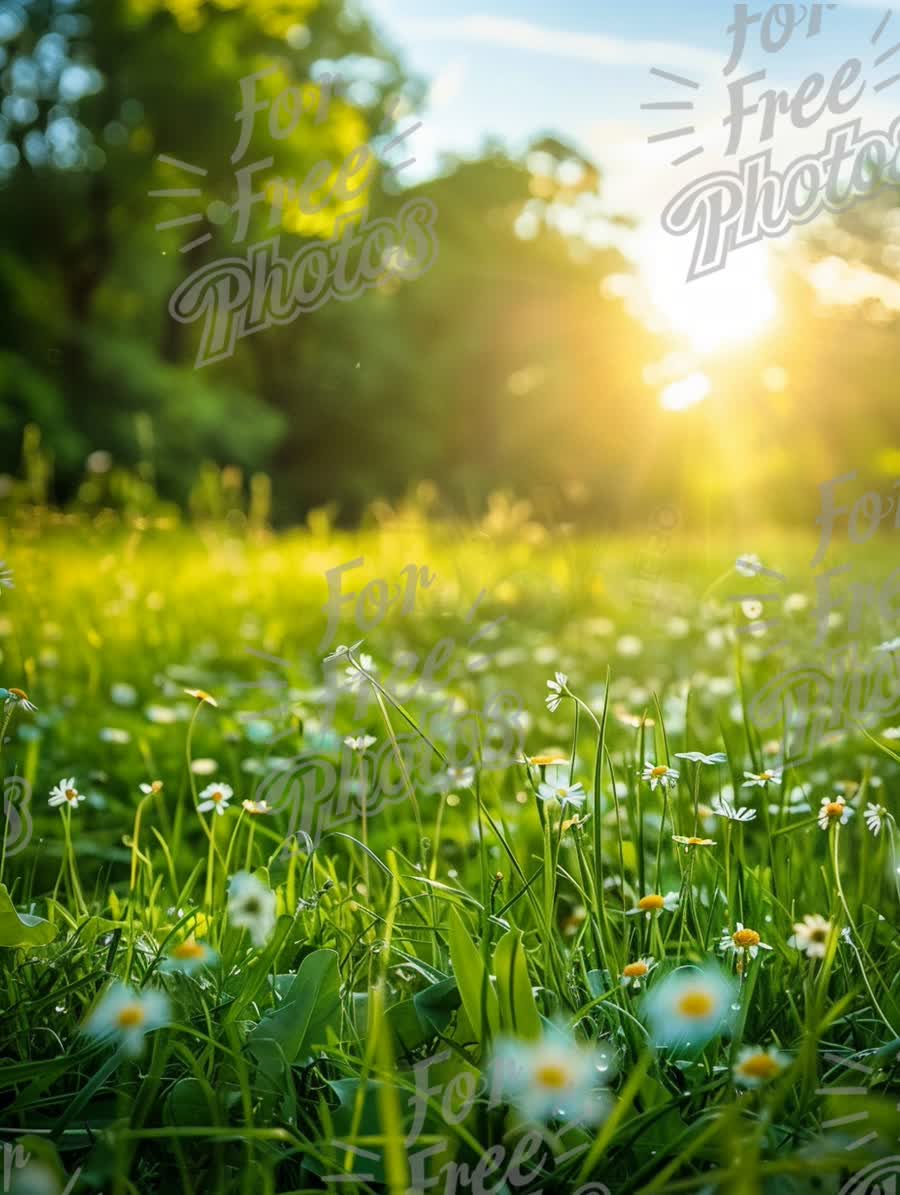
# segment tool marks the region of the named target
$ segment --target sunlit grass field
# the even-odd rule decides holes
[[[0,1117],[4,1185],[19,1192],[443,1192],[856,1191],[898,1172],[900,1015],[896,803],[900,714],[845,719],[833,702],[804,762],[786,765],[786,718],[759,726],[752,699],[787,664],[816,666],[854,641],[859,660],[897,632],[877,602],[857,617],[839,601],[819,643],[811,535],[692,541],[680,532],[586,539],[565,528],[544,529],[513,503],[499,503],[479,526],[430,525],[416,507],[377,510],[359,534],[337,533],[320,514],[304,530],[278,537],[239,518],[184,529],[164,520],[16,513],[0,533],[0,549],[16,588],[0,588],[0,712],[8,820],[0,893]],[[835,544],[827,565],[849,563],[858,582],[885,578],[888,542]],[[734,561],[750,551],[786,579],[740,574]],[[328,571],[363,558],[330,580],[348,595],[331,627]]]

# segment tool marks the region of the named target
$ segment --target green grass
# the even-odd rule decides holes
[[[767,537],[763,543],[580,539],[526,525],[511,510],[478,528],[429,527],[409,512],[348,537],[323,524],[279,539],[223,526],[197,529],[25,513],[9,521],[0,554],[15,572],[16,590],[0,592],[0,685],[26,689],[38,713],[11,707],[1,773],[32,785],[33,838],[2,862],[2,879],[16,911],[49,921],[26,926],[0,896],[0,1126],[65,1186],[108,1193],[405,1192],[415,1179],[409,1156],[432,1148],[424,1190],[522,1192],[833,1191],[872,1162],[898,1154],[897,1088],[900,1012],[897,877],[893,822],[875,837],[862,819],[870,800],[896,813],[897,763],[884,719],[817,740],[813,757],[767,788],[740,788],[744,772],[778,764],[784,728],[754,726],[751,698],[785,661],[813,664],[851,638],[845,621],[814,647],[812,540]],[[517,1171],[534,1126],[490,1087],[494,1041],[518,1035],[523,1053],[555,1024],[608,1054],[608,1108],[599,1125],[554,1123]],[[307,753],[340,767],[342,737],[367,733],[400,749],[384,767],[396,797],[309,840],[289,837],[289,810],[251,818],[240,800],[285,793],[271,782],[273,762]],[[359,555],[366,564],[345,577],[351,591],[380,576],[393,586],[411,562],[436,574],[434,582],[367,632],[353,626],[351,605],[335,638],[373,656],[378,684],[330,705],[322,662],[327,570]],[[649,954],[657,961],[646,986],[656,992],[676,969],[713,962],[737,984],[729,1027],[692,1046],[665,1048],[651,1042],[643,996],[621,986],[623,966]],[[134,1059],[80,1032],[113,980],[169,994],[171,1016]],[[501,747],[509,755],[557,750],[589,795],[575,825],[535,794],[542,770],[483,758]],[[229,876],[251,869],[277,894],[277,925],[259,949],[226,913]],[[811,607],[787,612],[785,654],[753,658],[783,635],[735,636],[746,620],[729,595],[806,592]],[[779,1049],[787,1065],[768,1086],[739,1089],[731,1069],[745,1046]],[[219,963],[188,976],[160,969],[174,945],[193,933],[217,952]],[[740,920],[770,945],[739,974],[717,943]],[[834,926],[825,959],[813,960],[787,942],[804,915],[821,914]],[[429,782],[466,743],[477,755],[472,786],[440,791]],[[886,545],[836,548],[829,566],[851,560],[859,578],[883,576]],[[789,586],[733,573],[735,556],[752,549],[791,577]],[[840,784],[855,812],[848,824],[821,831],[814,810]],[[196,793],[212,781],[230,784],[236,796],[224,817],[197,814]],[[740,825],[708,813],[723,784],[758,817]],[[642,895],[674,891],[679,906],[651,920],[626,914]],[[638,778],[646,758],[678,767],[679,784],[664,793]],[[47,806],[50,788],[70,776],[87,799],[64,813]],[[858,634],[868,649],[897,630],[874,608]],[[555,671],[568,675],[568,693],[554,714],[543,703]],[[697,769],[676,751],[726,752],[727,763]],[[324,1183],[321,1175],[365,1170],[375,1179]],[[671,835],[710,837],[716,845],[682,850]],[[428,689],[410,686],[432,652]],[[198,704],[184,688],[206,689],[219,705]],[[6,1156],[14,1184],[31,1173]],[[157,779],[163,791],[145,797],[138,785]],[[504,715],[485,711],[505,691]]]

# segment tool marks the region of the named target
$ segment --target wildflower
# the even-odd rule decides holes
[[[67,805],[72,808],[76,808],[86,798],[78,792],[74,776],[71,778],[64,778],[51,790],[48,803],[52,807]]]
[[[563,1031],[548,1032],[538,1041],[526,1042],[516,1039],[501,1039],[496,1043],[491,1063],[492,1087],[517,1107],[529,1122],[564,1118],[579,1122],[597,1122],[605,1113],[605,1101],[598,1097],[596,1086],[609,1067],[608,1057],[600,1051],[577,1043]]]
[[[829,921],[819,915],[806,915],[802,922],[793,924],[794,933],[788,940],[788,945],[794,948],[805,952],[809,958],[824,958],[833,927]]]
[[[262,815],[267,814],[273,811],[273,807],[265,800],[258,801],[254,800],[244,800],[241,807],[248,813],[252,815]]]
[[[218,702],[208,693],[204,690],[187,688],[183,691],[189,696],[195,698],[198,702],[208,704],[215,708],[218,708]]]
[[[864,812],[864,819],[867,827],[873,835],[877,836],[880,832],[885,822],[890,816],[885,806],[869,802]]]
[[[378,740],[373,736],[367,735],[356,737],[350,736],[344,737],[344,744],[353,751],[363,753]]]
[[[703,846],[705,847],[715,845],[715,840],[701,838],[693,836],[689,837],[677,835],[672,835],[672,841],[676,843],[684,846],[686,854],[691,848]]]
[[[587,800],[587,794],[580,782],[573,785],[553,785],[546,783],[541,783],[538,789],[538,795],[543,801],[558,800],[563,807],[567,804],[581,806]]]
[[[853,809],[847,806],[844,796],[838,796],[833,799],[827,798],[822,799],[818,815],[818,823],[821,829],[826,830],[833,821],[845,825],[853,814]]]
[[[900,637],[896,637],[892,639],[885,641],[873,648],[873,652],[884,653],[894,653],[900,650]]]
[[[779,768],[778,769],[766,770],[758,774],[744,770],[744,782],[741,787],[751,787],[755,786],[766,787],[769,783],[780,784],[782,777],[782,772]]]
[[[207,945],[190,937],[175,946],[161,966],[161,970],[165,972],[180,972],[186,974],[191,974],[202,967],[215,965],[218,959],[216,952]]]
[[[567,764],[569,762],[566,756],[560,753],[554,752],[547,752],[530,757],[524,755],[523,760],[527,765],[538,767],[545,767],[555,765]]]
[[[0,689],[0,698],[8,703],[21,706],[25,711],[34,712],[38,709],[29,699],[27,693],[18,688],[12,687],[8,689]]]
[[[790,1061],[787,1056],[771,1047],[765,1050],[752,1047],[745,1047],[740,1052],[733,1068],[733,1078],[737,1085],[752,1088],[761,1086],[778,1077]]]
[[[651,1034],[656,1044],[662,1046],[702,1044],[727,1024],[735,991],[734,984],[718,967],[681,969],[669,975],[660,983],[656,983],[645,998],[644,1011],[650,1023]]]
[[[679,772],[664,765],[655,765],[651,762],[645,761],[643,770],[640,774],[642,780],[649,782],[652,792],[658,785],[673,787],[678,783]]]
[[[157,795],[162,792],[164,785],[162,781],[159,780],[155,780],[150,783],[144,783],[140,784],[140,791],[146,795]]]
[[[744,927],[742,923],[738,922],[733,933],[726,928],[719,943],[719,949],[728,952],[733,952],[740,957],[748,953],[751,959],[755,959],[760,949],[771,950],[772,947],[762,942],[759,933],[754,930]]]
[[[718,797],[713,800],[711,812],[716,816],[732,821],[747,822],[754,820],[757,815],[756,811],[745,807],[736,808],[724,798]]]
[[[648,920],[653,916],[663,911],[675,911],[678,906],[678,892],[670,892],[663,896],[656,894],[649,894],[640,898],[635,908],[626,911],[626,915],[634,916],[644,914]]]
[[[750,577],[757,575],[762,569],[762,564],[759,556],[755,554],[746,554],[737,558],[735,565],[735,569],[741,576]]]
[[[373,657],[366,653],[360,653],[359,660],[348,665],[344,671],[345,682],[351,690],[356,690],[364,679],[366,673],[374,673],[377,667]]]
[[[620,980],[621,985],[626,988],[630,988],[636,991],[640,989],[642,984],[656,964],[652,956],[649,956],[628,964],[623,968]]]
[[[557,671],[555,674],[555,679],[546,681],[547,687],[550,691],[545,698],[545,702],[549,712],[555,713],[566,694],[566,690],[568,679],[567,675]]]
[[[229,884],[228,915],[235,928],[247,928],[255,947],[262,948],[269,939],[276,925],[276,894],[253,875],[247,872],[239,872],[232,877]]]
[[[122,745],[126,745],[132,740],[129,731],[119,728],[110,727],[100,728],[99,735],[100,741]]]
[[[328,662],[339,657],[345,656],[354,651],[362,644],[363,639],[349,646],[341,644],[337,646],[334,650],[323,658],[323,663]]]
[[[0,589],[6,588],[9,589],[14,589],[13,576],[12,571],[6,566],[4,561],[0,561]]]
[[[197,806],[199,813],[215,810],[218,815],[223,815],[229,806],[229,802],[233,794],[233,789],[227,784],[214,784],[209,785],[199,794],[200,800]]]
[[[675,757],[698,763],[705,765],[715,765],[727,762],[727,756],[724,752],[719,752],[709,755],[699,752],[691,752],[675,753]]]
[[[471,788],[475,778],[475,768],[471,766],[458,767],[454,766],[448,766],[445,772],[438,776],[436,783],[437,787],[446,791],[457,788]]]
[[[122,983],[115,983],[107,992],[92,1012],[84,1026],[84,1033],[99,1039],[115,1039],[127,1055],[135,1057],[142,1053],[144,1033],[168,1024],[169,1018],[170,1002],[164,993],[153,990],[137,992]]]

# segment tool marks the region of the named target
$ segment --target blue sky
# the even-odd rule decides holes
[[[416,147],[422,161],[432,167],[440,151],[475,152],[489,134],[497,135],[515,148],[538,132],[551,131],[573,140],[582,149],[595,154],[604,167],[603,148],[618,139],[620,149],[646,143],[647,133],[660,130],[660,115],[640,112],[640,103],[671,98],[664,83],[651,79],[648,68],[655,65],[706,80],[710,118],[720,123],[725,111],[722,73],[731,45],[726,29],[733,19],[734,6],[721,0],[681,3],[676,0],[556,0],[551,5],[544,0],[368,0],[368,7],[392,42],[402,50],[410,67],[434,84],[422,136]],[[773,84],[796,83],[812,69],[829,75],[848,54],[871,55],[870,36],[890,6],[881,0],[847,0],[823,16],[822,33],[809,39],[803,25],[780,54],[767,56],[752,44],[745,59],[748,70],[767,66]],[[900,41],[900,11],[880,43],[886,47]],[[614,172],[622,168],[620,151],[607,166]],[[900,110],[899,84],[894,108]]]

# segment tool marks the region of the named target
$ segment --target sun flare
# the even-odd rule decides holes
[[[761,246],[748,247],[732,255],[724,269],[706,277],[686,281],[684,259],[680,254],[673,255],[669,246],[664,247],[657,242],[653,261],[645,271],[651,301],[667,330],[680,336],[694,352],[711,355],[753,341],[772,325],[778,310],[777,300],[769,275],[767,251]]]

